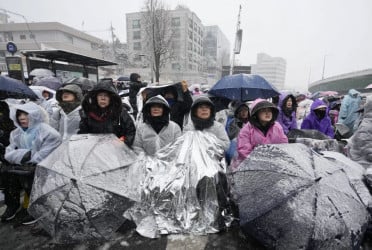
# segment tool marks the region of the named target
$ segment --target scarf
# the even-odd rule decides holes
[[[201,131],[212,126],[214,122],[214,118],[212,117],[211,117],[207,119],[201,119],[197,117],[192,115],[191,118],[191,119],[193,122],[194,126],[196,130],[201,130]]]
[[[68,114],[78,107],[80,104],[80,102],[60,102],[59,105],[63,110],[66,114]]]

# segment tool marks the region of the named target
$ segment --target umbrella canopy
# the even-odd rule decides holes
[[[20,99],[28,98],[37,100],[38,98],[36,95],[27,85],[22,82],[15,79],[3,76],[0,76],[0,99],[5,99],[9,98]]]
[[[90,79],[83,77],[74,77],[76,78],[72,78],[63,83],[63,86],[65,86],[69,84],[75,84],[79,86],[82,90],[83,94],[84,94],[93,89],[93,88],[96,84],[96,82]]]
[[[136,199],[139,194],[130,194],[133,185],[131,181],[135,175],[130,175],[131,171],[136,169],[127,167],[136,160],[135,154],[113,134],[105,135],[73,135],[70,140],[63,143],[37,167],[30,202],[29,213],[38,219],[44,229],[59,243],[68,243],[86,240],[101,240],[108,239],[120,226],[124,220],[123,214],[132,204],[131,198]]]
[[[261,98],[265,99],[276,96],[280,94],[277,89],[268,82],[262,77],[258,75],[244,74],[237,74],[225,76],[220,80],[210,89],[208,93],[216,96],[223,97],[227,98],[231,100],[236,100],[244,102]]]
[[[43,86],[56,91],[57,90],[62,86],[62,83],[60,79],[56,77],[52,76],[47,76],[49,77],[36,77],[33,81],[33,85],[36,86]]]
[[[116,80],[119,81],[130,81],[130,78],[127,76],[121,76]]]
[[[35,68],[37,69],[33,69],[29,74],[30,76],[39,77],[44,77],[55,76],[55,75],[51,70],[43,68]]]
[[[355,191],[345,171],[334,162],[327,159],[311,150],[304,145],[295,143],[291,144],[265,145],[257,147],[241,165],[239,170],[233,174],[239,204],[240,224],[244,232],[252,235],[268,247],[278,249],[358,249],[362,240],[369,218],[369,214],[365,205]]]

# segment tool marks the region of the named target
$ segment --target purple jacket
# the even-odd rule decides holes
[[[316,115],[314,111],[314,109],[315,109],[321,105],[326,105],[322,100],[316,99],[312,104],[310,114],[305,117],[302,123],[301,128],[302,129],[314,129],[319,131],[323,133],[331,138],[334,138],[334,131],[332,127],[331,119],[330,119],[327,111],[326,114],[324,118],[320,120],[319,119]]]
[[[279,98],[279,102],[278,106],[279,112],[277,119],[277,123],[278,121],[282,127],[285,134],[286,134],[292,129],[297,129],[296,112],[297,105],[296,100],[294,96],[290,94],[281,94]],[[285,113],[285,107],[286,103],[289,98],[293,99],[292,100],[292,104],[293,110],[289,115]]]

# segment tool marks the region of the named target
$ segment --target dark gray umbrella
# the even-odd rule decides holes
[[[62,85],[62,83],[60,79],[56,77],[52,76],[49,76],[45,77],[38,77],[34,78],[33,83],[34,86],[42,86],[46,87],[55,91],[59,89]]]
[[[360,244],[369,219],[369,215],[365,205],[353,188],[345,172],[335,163],[312,151],[303,144],[293,144],[267,145],[257,147],[241,165],[239,170],[233,174],[235,189],[239,205],[240,224],[244,232],[255,237],[269,248],[282,249],[359,249]]]
[[[6,99],[9,98],[20,99],[29,98],[34,100],[38,99],[38,97],[27,85],[20,81],[15,79],[3,76],[0,76],[0,100]]]
[[[82,90],[83,94],[84,94],[91,90],[96,84],[96,82],[90,79],[83,77],[76,77],[72,78],[63,83],[63,86],[65,86],[69,84],[75,84],[79,86]]]
[[[133,178],[130,171],[134,169],[127,167],[136,160],[135,154],[113,134],[106,135],[73,135],[69,141],[62,144],[37,167],[31,197],[29,211],[32,216],[38,219],[44,229],[59,243],[68,243],[86,240],[104,240],[109,238],[120,226],[124,221],[123,213],[133,204],[132,199],[134,195],[130,193]]]

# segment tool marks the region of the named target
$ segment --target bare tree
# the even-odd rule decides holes
[[[144,21],[145,37],[146,41],[145,45],[145,49],[149,54],[150,56],[152,72],[155,72],[155,81],[159,83],[160,73],[160,69],[164,66],[166,62],[173,58],[174,53],[172,47],[173,32],[172,27],[172,20],[169,9],[167,9],[164,3],[160,0],[148,0],[145,4],[142,19]]]

